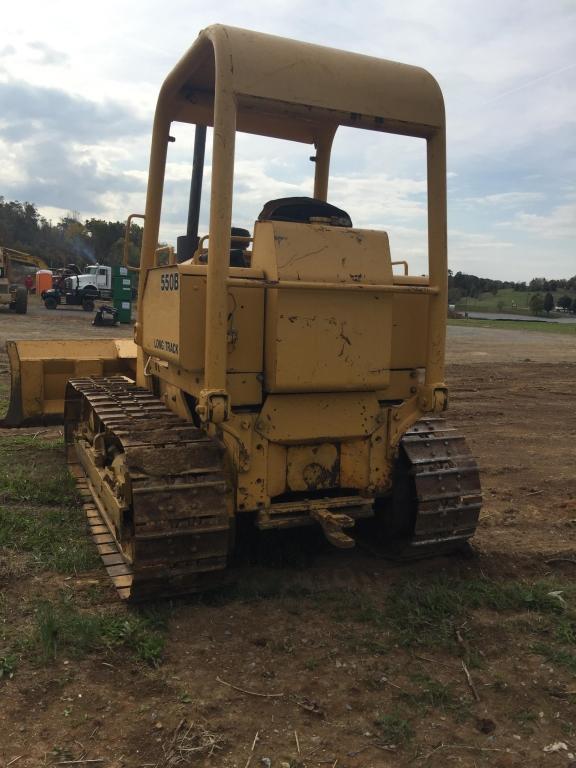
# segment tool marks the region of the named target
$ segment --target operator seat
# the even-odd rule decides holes
[[[230,253],[230,266],[239,267],[250,267],[250,260],[247,251],[249,242],[241,238],[250,238],[250,232],[244,228],[232,227],[231,230]]]
[[[250,267],[250,258],[247,252],[249,242],[243,238],[249,238],[250,234],[249,230],[237,227],[231,227],[230,254],[229,265],[233,267]],[[203,253],[198,258],[198,263],[205,264],[208,262],[208,253]]]
[[[325,201],[309,197],[288,197],[270,201],[265,204],[258,217],[258,221],[264,221],[268,220],[304,223],[312,223],[312,219],[324,219],[326,223],[332,226],[347,227],[353,227],[352,222],[348,213]]]

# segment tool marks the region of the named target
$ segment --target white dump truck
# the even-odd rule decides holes
[[[72,275],[67,278],[70,283],[69,288],[81,294],[104,299],[112,297],[112,271],[110,266],[96,264],[88,267],[85,272],[79,275]]]

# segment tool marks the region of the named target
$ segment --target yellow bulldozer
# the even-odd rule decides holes
[[[478,468],[462,436],[442,419],[449,398],[444,373],[447,296],[446,169],[444,105],[441,90],[431,74],[420,68],[221,25],[207,27],[167,77],[159,94],[154,121],[141,255],[135,343],[97,340],[37,349],[22,341],[8,344],[13,370],[12,423],[61,411],[65,380],[65,434],[69,464],[84,499],[89,525],[105,566],[122,599],[138,600],[210,588],[227,566],[234,547],[236,522],[243,516],[261,530],[316,525],[336,547],[353,547],[358,526],[369,525],[372,541],[396,558],[424,557],[457,550],[475,533],[481,502]],[[427,146],[428,276],[394,273],[387,232],[354,227],[348,212],[328,201],[332,142],[339,126],[422,138]],[[237,131],[272,137],[315,147],[311,196],[265,201],[252,232],[231,227]],[[196,125],[188,225],[176,252],[160,263],[159,231],[167,153],[173,121]],[[200,238],[198,230],[207,126],[213,128],[208,232]]]

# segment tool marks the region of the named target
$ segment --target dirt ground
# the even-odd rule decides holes
[[[5,343],[7,339],[42,339],[112,337],[132,337],[132,326],[121,324],[114,327],[92,327],[94,312],[84,312],[81,307],[60,307],[55,310],[46,310],[39,296],[31,295],[29,299],[27,315],[16,315],[0,308],[0,353],[3,357],[5,353]],[[110,302],[96,302],[97,306],[104,303]]]
[[[481,466],[484,500],[481,522],[470,553],[407,565],[391,564],[359,549],[345,552],[303,542],[296,562],[236,565],[234,577],[248,587],[213,600],[180,599],[169,606],[162,657],[151,666],[129,653],[129,643],[75,655],[63,645],[49,662],[41,663],[20,644],[0,678],[0,765],[28,768],[44,765],[93,765],[107,768],[187,765],[248,768],[297,768],[327,765],[336,768],[527,766],[576,766],[576,627],[572,604],[576,599],[576,463],[576,346],[571,338],[533,332],[450,327],[448,337],[449,420],[464,431]],[[0,661],[19,630],[24,634],[37,618],[39,600],[70,600],[82,611],[123,611],[98,566],[73,575],[30,567],[24,554],[0,548]],[[37,306],[25,317],[0,315],[0,348],[8,338],[110,337],[117,331],[91,328],[87,315],[69,310],[49,313]],[[11,499],[0,494],[0,516],[10,511]],[[5,357],[1,357],[0,370],[6,385]],[[3,431],[0,441],[19,433]],[[53,431],[37,440],[59,436]]]

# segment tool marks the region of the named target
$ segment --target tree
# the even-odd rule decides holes
[[[463,293],[461,289],[453,287],[450,287],[448,291],[448,298],[449,304],[456,304],[460,302],[463,296]]]
[[[565,295],[559,298],[557,303],[559,307],[561,307],[565,312],[569,312],[572,306],[572,300],[570,296]]]
[[[94,249],[94,257],[97,262],[106,264],[116,260],[112,258],[116,253],[115,247],[119,240],[123,244],[125,226],[123,222],[110,222],[98,219],[91,219],[86,222],[86,229],[91,235],[91,242]]]
[[[534,278],[530,281],[529,286],[530,290],[535,291],[542,291],[547,290],[547,282],[546,278],[542,277],[538,278]]]
[[[86,245],[83,241],[82,233],[83,225],[71,218],[66,218],[54,226],[40,215],[34,205],[28,202],[6,201],[0,196],[0,244],[41,257],[52,267],[62,266],[73,261],[83,261],[83,251]]]
[[[547,292],[544,297],[544,309],[549,316],[551,310],[553,310],[555,305],[554,297],[551,292]]]
[[[76,263],[85,261],[88,263],[94,263],[94,249],[91,243],[90,235],[85,226],[78,219],[67,216],[61,219],[57,227],[61,231],[66,247],[67,252],[71,253],[77,258],[73,259]]]
[[[530,297],[529,304],[530,309],[534,315],[538,316],[544,309],[544,299],[540,293],[535,293]]]

